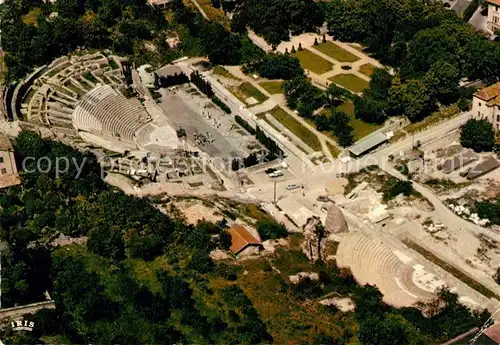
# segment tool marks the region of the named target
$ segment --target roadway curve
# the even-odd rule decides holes
[[[468,112],[460,115],[450,120],[422,132],[415,134],[415,137],[409,137],[374,153],[368,157],[375,157],[380,168],[391,175],[403,180],[408,178],[392,167],[388,160],[388,156],[392,154],[395,155],[401,151],[407,149],[411,149],[413,142],[419,140],[423,143],[428,142],[445,134],[463,125],[470,117],[472,113]],[[449,209],[437,195],[430,189],[412,180],[414,189],[425,197],[433,206],[437,215],[443,223],[450,229],[465,229],[477,234],[484,234],[500,242],[500,236],[496,231],[479,226],[462,218]]]

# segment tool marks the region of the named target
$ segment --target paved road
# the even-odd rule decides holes
[[[287,195],[286,185],[292,183],[304,185],[309,189],[319,193],[326,187],[327,183],[339,173],[346,173],[355,172],[369,165],[377,165],[384,171],[401,179],[407,178],[396,171],[388,161],[389,155],[397,155],[401,152],[411,149],[415,142],[427,143],[448,133],[462,126],[471,116],[471,112],[467,112],[423,131],[414,134],[391,145],[387,146],[361,158],[353,160],[347,163],[342,163],[338,160],[319,168],[303,163],[300,170],[293,168],[296,178],[278,182],[277,187],[280,195]],[[490,230],[474,224],[454,214],[441,200],[434,192],[418,183],[413,182],[414,188],[432,203],[439,218],[449,229],[466,229],[477,234],[482,233],[500,241],[500,235]],[[272,200],[274,187],[274,181],[250,188],[247,191],[261,201],[268,202]],[[242,104],[228,93],[226,100],[231,108],[239,109]]]
[[[398,142],[367,157],[377,158],[376,159],[380,168],[390,174],[402,180],[407,180],[406,176],[395,170],[388,161],[389,154],[396,154],[401,151],[407,149],[411,149],[413,141],[417,141],[426,142],[443,135],[459,127],[467,121],[470,117],[472,113],[468,112],[423,132],[416,134],[414,139],[410,137]],[[451,211],[433,191],[417,182],[413,181],[413,186],[416,191],[420,193],[432,203],[438,216],[445,226],[451,229],[466,229],[476,234],[484,234],[500,242],[500,235],[492,230],[479,226],[460,217]],[[363,167],[370,164],[360,164],[359,167]]]

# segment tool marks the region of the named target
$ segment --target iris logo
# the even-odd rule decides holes
[[[34,326],[34,322],[33,321],[23,320],[17,320],[12,322],[11,323],[12,329],[15,331],[21,331],[19,330],[29,331],[31,332],[32,331]]]

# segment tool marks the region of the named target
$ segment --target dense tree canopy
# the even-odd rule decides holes
[[[245,305],[235,311],[238,315],[238,319],[229,319],[226,311],[236,306],[220,303],[209,306],[206,302],[214,292],[206,288],[209,277],[220,275],[232,281],[236,279],[235,270],[216,268],[209,255],[212,248],[228,248],[228,238],[224,223],[214,224],[203,222],[193,226],[168,217],[147,200],[128,196],[104,184],[95,157],[88,153],[81,153],[57,142],[47,141],[32,132],[22,132],[14,143],[21,160],[28,156],[46,163],[38,169],[30,159],[26,171],[21,172],[21,185],[0,190],[0,238],[2,242],[2,306],[43,301],[45,290],[49,290],[57,305],[55,314],[47,315],[44,324],[45,336],[49,333],[63,335],[75,343],[89,342],[104,344],[131,343],[137,344],[180,343],[258,343],[272,340],[258,314],[244,294],[238,298],[245,299]],[[75,237],[88,236],[87,246],[72,245],[58,249],[41,245],[59,233]],[[161,269],[151,271],[154,284],[145,284],[137,275],[136,264],[146,266],[153,260],[162,260]],[[63,157],[74,159],[75,165],[82,166],[80,175],[73,166],[64,174],[58,175],[54,164]],[[195,289],[188,282],[193,280],[198,280]],[[57,327],[49,325],[56,320]],[[32,343],[23,338],[24,343]]]
[[[232,29],[243,32],[247,25],[258,34],[264,37],[268,43],[275,45],[278,44],[283,40],[289,40],[290,33],[294,35],[309,31],[315,31],[315,28],[321,26],[324,20],[323,13],[320,7],[312,0],[242,0],[239,6],[236,7],[232,23]]]
[[[282,79],[287,80],[302,76],[304,75],[304,71],[298,59],[289,55],[275,54],[266,54],[263,58],[245,66],[245,70],[248,72],[256,72],[262,77],[270,79]]]
[[[26,6],[18,6],[19,2],[15,0],[8,0],[4,6],[5,10],[1,12],[2,22],[13,24],[3,26],[3,48],[7,53],[5,58],[8,68],[8,80],[13,81],[26,75],[33,67],[48,63],[55,58],[70,53],[77,48],[98,49],[107,48],[120,55],[127,56],[139,64],[148,63],[155,65],[165,64],[182,55],[208,56],[215,64],[239,64],[262,56],[263,52],[251,43],[248,38],[231,33],[219,24],[206,21],[200,14],[189,9],[180,1],[174,1],[171,5],[174,12],[173,21],[168,23],[161,9],[149,5],[146,0],[95,0],[91,1],[69,0],[58,1],[53,4],[41,5],[37,2],[25,1]],[[172,35],[173,30],[181,37],[181,44],[176,48],[170,48],[166,41],[167,35]],[[26,16],[36,12],[37,6],[42,6],[43,10],[35,24],[23,21]],[[50,11],[58,11],[58,17],[49,19]]]
[[[471,119],[466,122],[462,128],[460,138],[460,142],[463,147],[470,148],[478,152],[485,151],[491,151],[495,143],[495,134],[494,129],[491,123],[486,120],[479,120]]]
[[[486,40],[453,12],[445,8],[442,3],[411,0],[404,1],[394,0],[350,0],[344,1],[336,0],[323,5],[328,26],[332,35],[341,40],[358,42],[367,47],[366,51],[394,69],[395,79],[376,71],[373,77],[382,80],[370,83],[370,87],[364,91],[364,99],[356,102],[356,116],[369,122],[381,123],[386,116],[405,115],[412,121],[417,121],[428,115],[440,105],[446,105],[459,101],[462,105],[466,103],[466,97],[459,88],[458,81],[465,76],[471,80],[480,79],[488,83],[492,83],[500,80],[500,47],[494,42]]]

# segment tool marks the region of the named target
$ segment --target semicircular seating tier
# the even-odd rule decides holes
[[[421,273],[411,266],[404,262],[388,247],[382,243],[360,233],[350,233],[342,239],[339,245],[336,258],[339,267],[348,267],[359,284],[363,285],[368,284],[377,286],[383,295],[383,300],[387,303],[397,307],[410,306],[414,305],[417,301],[428,302],[435,296],[433,288],[428,285],[422,284],[418,281]]]
[[[135,137],[139,130],[150,122],[151,118],[142,105],[137,99],[133,98],[128,99],[109,85],[102,85],[96,87],[84,95],[79,102],[72,114],[72,119],[74,127],[78,130],[122,140],[131,143],[135,143]]]
[[[42,66],[21,82],[17,86],[12,97],[11,107],[15,110],[15,117],[28,121],[45,125],[73,129],[72,120],[72,114],[80,98],[97,86],[105,84],[116,85],[123,85],[123,77],[120,58],[112,56],[107,56],[100,52],[83,55],[65,56],[57,59],[47,66]]]

